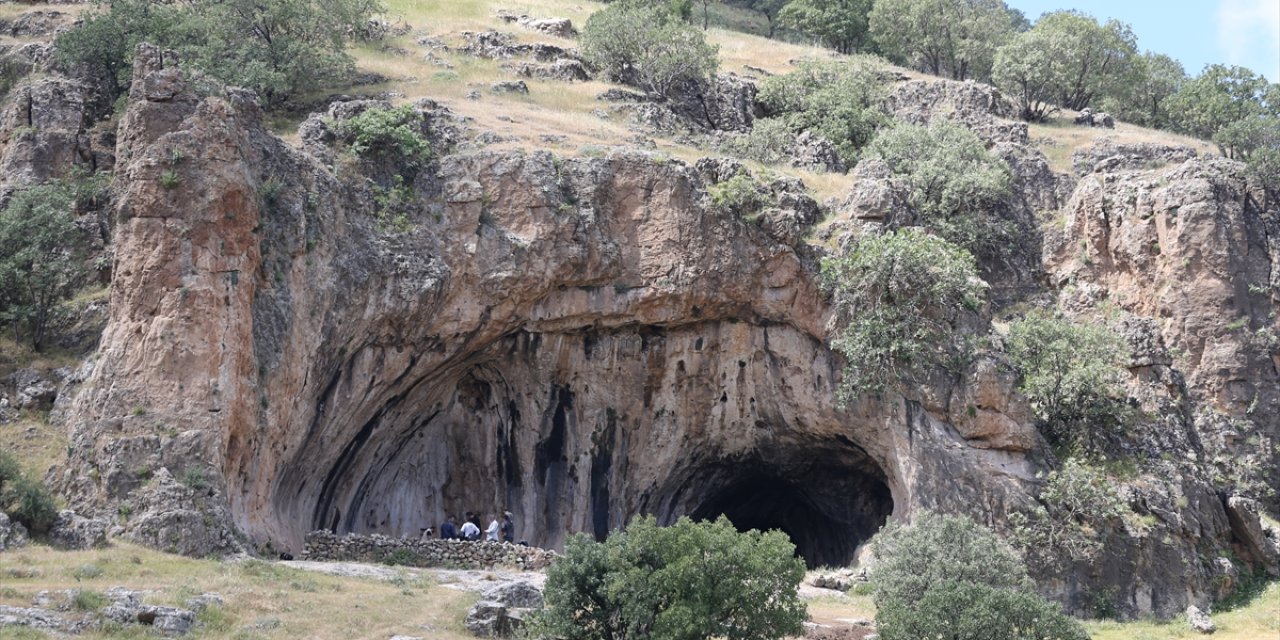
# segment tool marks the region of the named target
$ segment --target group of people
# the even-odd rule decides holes
[[[480,527],[481,520],[479,513],[467,512],[466,517],[460,528],[456,523],[454,516],[448,515],[440,528],[440,539],[451,539],[477,541],[481,539],[482,531]],[[511,511],[503,512],[501,523],[495,516],[489,515],[490,523],[483,531],[486,540],[495,542],[500,541],[515,543],[514,533],[515,529]]]

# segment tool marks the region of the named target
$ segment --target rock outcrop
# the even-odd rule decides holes
[[[378,197],[397,168],[351,158],[329,125],[317,118],[303,126],[304,151],[268,134],[252,96],[235,89],[197,97],[169,56],[145,45],[138,51],[131,102],[117,132],[115,259],[111,314],[93,370],[65,414],[72,434],[68,463],[52,476],[79,513],[114,519],[114,534],[194,555],[263,546],[297,549],[313,529],[402,537],[465,511],[512,511],[520,538],[553,549],[578,530],[601,537],[641,513],[665,522],[727,514],[740,528],[783,528],[810,565],[844,565],[889,517],[909,519],[923,508],[966,513],[993,526],[1034,504],[1048,452],[1012,371],[992,349],[954,374],[934,376],[916,388],[836,405],[841,363],[827,346],[829,314],[815,269],[823,249],[802,243],[817,210],[777,185],[778,210],[753,220],[711,202],[707,186],[728,176],[721,166],[685,164],[630,149],[571,160],[540,152],[450,152],[452,131],[432,104],[415,105],[420,130],[435,146],[430,164],[399,178],[412,194],[391,226]],[[1135,449],[1143,453],[1211,457],[1262,451],[1225,437],[1224,420],[1243,438],[1276,436],[1278,355],[1254,344],[1271,322],[1277,287],[1275,212],[1260,209],[1233,161],[1194,159],[1165,168],[1085,174],[1075,189],[1026,144],[1026,128],[1000,119],[1007,106],[992,90],[968,83],[908,84],[896,96],[898,117],[922,121],[957,113],[1012,164],[1017,197],[998,213],[1032,229],[1039,210],[1066,205],[1063,228],[1020,238],[1019,258],[992,272],[1008,301],[1049,283],[1070,311],[1086,314],[1106,301],[1119,307],[1134,345],[1132,396],[1152,414]],[[1172,616],[1210,597],[1221,570],[1213,561],[1239,535],[1211,481],[1194,466],[1171,461],[1161,481],[1125,496],[1154,522],[1151,535],[1108,538],[1105,565],[1071,567],[1045,584],[1078,611],[1090,585],[1113,589],[1121,612]],[[891,177],[868,163],[844,207],[866,225],[901,213]],[[335,103],[328,115],[341,121],[376,103]],[[729,111],[748,121],[744,89],[730,87]],[[500,57],[510,43],[476,35],[471,43]],[[1245,318],[1244,326],[1226,329],[1223,316]],[[1275,473],[1275,461],[1257,460],[1262,474]],[[987,333],[985,319],[966,330]]]

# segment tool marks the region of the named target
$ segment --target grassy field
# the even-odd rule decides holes
[[[29,607],[34,596],[42,590],[81,589],[81,596],[69,599],[71,609],[90,616],[105,603],[100,594],[117,585],[146,592],[145,603],[181,607],[188,597],[211,592],[220,594],[225,604],[202,612],[192,638],[233,638],[239,640],[282,638],[315,638],[322,639],[387,638],[397,634],[453,640],[471,637],[462,626],[466,611],[476,599],[476,595],[444,586],[427,575],[407,570],[393,581],[327,576],[255,560],[231,561],[183,558],[117,542],[111,549],[68,552],[37,546],[0,554],[0,604]],[[108,628],[82,636],[86,638],[153,638],[144,628]],[[0,638],[43,638],[38,632],[0,627]]]

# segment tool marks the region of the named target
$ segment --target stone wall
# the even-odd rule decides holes
[[[497,567],[506,567],[528,570],[545,569],[557,556],[556,552],[535,547],[493,542],[476,542],[456,540],[397,538],[379,535],[335,534],[329,531],[321,530],[307,534],[302,560],[375,562],[423,567],[438,567],[464,569],[487,569]]]

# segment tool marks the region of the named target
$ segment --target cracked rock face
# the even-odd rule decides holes
[[[266,133],[255,103],[240,91],[198,98],[163,53],[143,46],[137,58],[132,102],[118,129],[115,260],[110,319],[93,370],[66,413],[72,436],[68,465],[52,475],[78,511],[112,517],[129,509],[113,533],[196,555],[261,545],[297,550],[311,529],[412,536],[452,515],[513,512],[517,539],[555,549],[574,531],[603,537],[640,513],[662,521],[727,514],[738,526],[784,529],[810,565],[844,565],[889,516],[908,519],[922,508],[966,513],[990,524],[1032,504],[1046,452],[1012,372],[996,357],[982,357],[954,376],[839,408],[834,400],[841,364],[826,346],[829,314],[817,283],[814,249],[794,244],[807,218],[780,232],[769,216],[754,223],[708,202],[705,172],[630,150],[588,160],[506,152],[448,153],[447,118],[435,104],[414,106],[435,149],[433,164],[402,179],[418,198],[404,207],[404,225],[389,224],[369,183],[388,184],[392,167],[351,160],[322,121],[308,122],[303,152]],[[1203,481],[1186,478],[1187,504],[1156,513],[1159,526],[1178,535],[1131,539],[1123,551],[1141,561],[1106,574],[1127,611],[1172,613],[1212,589],[1213,570],[1199,565],[1199,548],[1219,548],[1229,534],[1224,508]],[[1109,286],[1149,301],[1151,286],[1125,286],[1118,260],[1067,261],[1082,237],[1115,257],[1149,245],[1110,242],[1129,233],[1118,216],[1085,215],[1113,189],[1086,176],[1075,193],[1063,239],[1047,239],[1048,270],[1101,290]],[[1186,417],[1162,348],[1189,344],[1176,330],[1134,320],[1134,341],[1146,347],[1150,369],[1135,368],[1154,405]],[[1185,211],[1209,218],[1231,211],[1209,174],[1189,167],[1176,189],[1190,189]],[[1014,213],[1057,202],[1066,188],[1031,153],[1017,182],[1035,187]],[[871,217],[891,215],[893,196],[870,188],[851,205]],[[1192,424],[1174,418],[1164,432],[1177,447],[1196,447]],[[962,87],[951,92],[995,112],[996,98]],[[1084,588],[1066,579],[1064,600]],[[1176,505],[1172,491],[1147,502]],[[1034,280],[1027,269],[1009,276],[1020,283]],[[1088,586],[1089,567],[1073,575]]]
[[[603,159],[561,160],[547,155],[449,154],[413,182],[426,204],[412,214],[413,231],[389,234],[371,221],[369,194],[340,186],[324,162],[286,147],[263,131],[253,104],[233,94],[197,100],[157,51],[140,56],[137,96],[119,131],[122,185],[111,318],[94,372],[75,401],[73,462],[60,478],[78,508],[94,512],[127,501],[133,514],[119,533],[196,555],[253,541],[298,549],[305,533],[317,528],[398,535],[441,522],[446,513],[513,511],[519,539],[554,548],[576,530],[603,536],[642,512],[666,521],[728,513],[745,526],[787,529],[810,564],[844,564],[888,516],[947,500],[1019,503],[1035,470],[1024,453],[1038,445],[1006,374],[980,370],[983,410],[956,432],[946,404],[888,396],[842,409],[832,403],[839,365],[824,345],[827,312],[805,256],[758,227],[705,204],[702,178],[691,168],[624,152]],[[258,195],[271,178],[283,182],[272,204]],[[83,465],[100,469],[97,479],[71,471]],[[164,188],[159,176],[176,172],[178,185]]]

